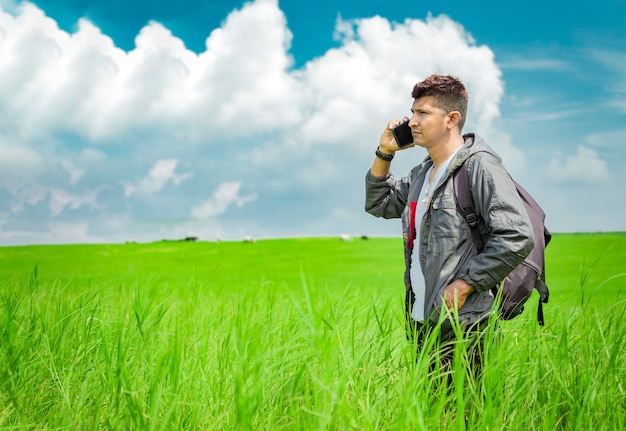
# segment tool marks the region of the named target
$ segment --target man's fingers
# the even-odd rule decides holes
[[[394,121],[389,121],[387,128],[391,130],[402,123],[409,121],[409,118],[405,116],[405,117],[402,118]]]
[[[454,289],[451,293],[448,289],[445,293],[445,303],[448,308],[452,311],[461,309],[465,302],[465,298],[461,297],[456,289]]]
[[[447,306],[450,310],[454,310],[454,307],[456,295],[456,290],[453,290],[453,292],[450,292],[450,289],[446,289],[445,297],[445,301]]]

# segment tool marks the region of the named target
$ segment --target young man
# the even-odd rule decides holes
[[[413,146],[424,147],[429,155],[404,178],[396,180],[390,170],[390,165],[396,151],[400,150],[391,131],[402,121],[392,121],[382,133],[374,162],[366,177],[366,211],[377,217],[402,219],[406,268],[405,273],[407,319],[418,336],[418,344],[425,334],[438,324],[444,307],[448,308],[466,331],[477,331],[490,315],[494,298],[491,290],[528,255],[534,245],[533,231],[529,218],[512,180],[497,154],[478,135],[462,133],[468,106],[468,94],[462,82],[454,77],[435,74],[416,84],[412,92],[413,101],[409,123],[413,139]],[[485,222],[483,236],[486,240],[484,250],[477,255],[469,225],[457,208],[452,174],[468,159],[469,184],[476,212]],[[449,319],[442,319],[439,341],[445,343],[454,340],[454,329]]]

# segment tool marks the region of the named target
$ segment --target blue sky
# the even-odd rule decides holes
[[[607,0],[575,6],[567,2],[417,2],[337,1],[314,2],[259,0],[253,2],[181,0],[148,2],[44,0],[28,3],[0,0],[0,245],[50,243],[149,241],[193,235],[205,240],[330,235],[399,236],[399,222],[376,219],[363,212],[364,175],[370,165],[380,132],[388,120],[408,113],[411,85],[433,72],[457,74],[469,88],[471,101],[466,130],[481,134],[501,154],[512,175],[532,193],[547,212],[547,224],[555,232],[626,230],[626,145],[626,0]],[[391,169],[402,176],[426,155],[420,148],[398,154]]]

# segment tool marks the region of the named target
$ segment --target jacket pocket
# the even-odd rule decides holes
[[[431,202],[431,229],[429,237],[429,250],[435,253],[445,253],[449,254],[458,253],[462,243],[471,235],[469,227],[458,210],[454,197],[447,193],[443,193]]]

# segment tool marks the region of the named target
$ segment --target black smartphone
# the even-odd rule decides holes
[[[393,135],[397,143],[399,148],[405,147],[413,143],[413,137],[410,126],[409,127],[408,121],[402,123],[394,128],[392,130]]]

